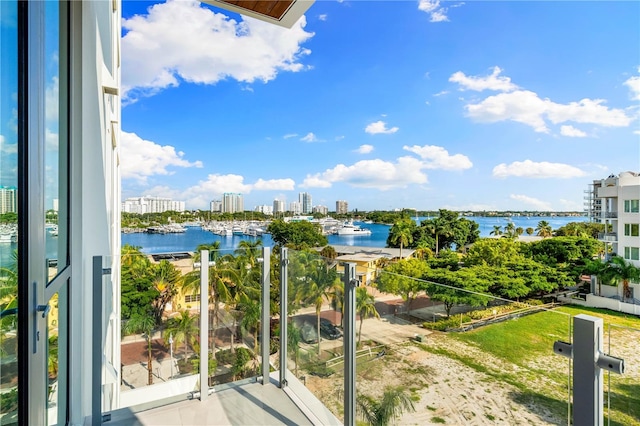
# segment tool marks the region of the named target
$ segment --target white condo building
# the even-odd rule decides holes
[[[185,211],[185,201],[174,201],[169,198],[145,196],[146,197],[139,197],[127,198],[122,204],[122,212],[135,213],[141,214],[148,213],[160,213],[168,211],[174,211],[181,212]]]
[[[222,213],[229,213],[244,212],[243,195],[239,193],[224,193],[222,200]]]
[[[301,208],[301,213],[304,214],[311,214],[312,212],[312,198],[310,194],[306,192],[301,192],[303,193],[299,193],[299,201]]]
[[[340,200],[336,201],[336,213],[339,214],[344,214],[348,213],[348,202],[344,200]]]
[[[265,205],[260,205],[255,207],[254,211],[262,213],[266,215],[273,215],[273,206]]]
[[[302,207],[300,202],[294,201],[289,204],[289,211],[294,215],[300,215],[302,212]]]
[[[212,200],[210,203],[210,211],[213,212],[222,212],[222,200]]]
[[[329,214],[328,213],[328,207],[322,205],[318,205],[313,207],[313,213],[317,213],[325,215]]]
[[[0,214],[11,213],[17,212],[17,191],[16,187],[2,187],[0,190]]]
[[[285,201],[277,199],[273,201],[273,213],[275,214],[279,213],[283,213],[287,210],[286,209]]]
[[[599,235],[599,239],[611,247],[611,252],[621,256],[635,265],[640,267],[640,173],[624,172],[617,176],[611,175],[607,178],[594,182],[594,205],[598,205],[598,209],[594,211],[594,219],[601,223],[605,224],[605,232]]]

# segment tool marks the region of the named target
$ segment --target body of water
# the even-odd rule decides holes
[[[264,235],[260,237],[254,237],[242,235],[236,235],[229,237],[221,236],[197,227],[188,227],[185,233],[169,234],[159,234],[137,233],[122,235],[122,243],[140,247],[144,253],[153,254],[192,251],[199,245],[219,241],[221,250],[226,251],[231,251],[236,249],[240,241],[262,239],[264,246],[270,247],[274,245],[270,235]],[[509,222],[513,222],[516,227],[526,228],[531,227],[535,229],[539,221],[546,220],[554,230],[572,222],[581,222],[588,221],[588,217],[515,217],[511,218],[497,217],[468,217],[478,223],[481,237],[488,237],[495,226],[505,227]],[[371,230],[373,234],[366,236],[345,236],[331,235],[327,237],[330,245],[344,245],[374,247],[385,247],[390,226],[379,224],[364,224],[356,222],[360,226]],[[418,217],[417,222],[426,219]]]

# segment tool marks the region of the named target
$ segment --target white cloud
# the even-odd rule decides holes
[[[584,205],[578,202],[570,200],[560,199],[559,198],[559,202],[562,206],[564,211],[581,211],[584,209]]]
[[[283,28],[248,17],[239,22],[221,13],[216,13],[193,0],[170,0],[165,3],[157,4],[149,8],[147,14],[134,16],[129,19],[123,19],[122,26],[127,32],[122,39],[122,68],[124,100],[130,102],[141,96],[150,96],[168,87],[180,85],[180,80],[194,83],[211,84],[229,78],[246,83],[257,81],[267,82],[274,79],[280,71],[298,72],[308,68],[299,61],[311,51],[300,46],[312,37],[313,33],[303,31],[307,21],[304,16],[290,29]]]
[[[356,151],[356,152],[362,154],[366,154],[371,153],[374,149],[375,148],[371,145],[367,144],[362,144]]]
[[[634,130],[633,133],[637,135],[640,135],[640,130]]]
[[[350,166],[340,164],[322,173],[307,176],[301,187],[321,187],[326,188],[337,182],[343,182],[355,187],[372,188],[383,190],[406,187],[411,184],[423,184],[428,182],[426,174],[422,172],[424,165],[420,160],[412,157],[400,157],[395,163],[378,159],[360,161]]]
[[[169,175],[174,173],[168,170],[168,167],[202,167],[202,161],[190,162],[182,158],[185,154],[182,152],[177,152],[173,146],[166,145],[162,146],[150,141],[142,139],[137,134],[121,131],[121,173],[123,179],[132,179],[137,180],[142,183],[146,183],[148,176],[159,175]]]
[[[59,137],[57,132],[54,132],[47,128],[45,130],[45,149],[49,151],[56,151],[58,150],[59,142]]]
[[[449,79],[450,82],[458,83],[461,86],[459,90],[467,90],[480,91],[489,90],[507,92],[515,90],[519,87],[512,83],[510,78],[505,76],[499,76],[502,71],[498,66],[495,66],[491,75],[483,77],[475,76],[466,76],[463,72],[459,71],[453,74]]]
[[[319,141],[319,140],[315,134],[311,132],[310,132],[299,140],[310,143],[312,142],[316,142]]]
[[[551,204],[547,202],[531,197],[525,195],[515,194],[510,194],[510,198],[514,200],[519,201],[529,206],[532,206],[535,210],[542,211],[548,211],[552,210]]]
[[[48,124],[50,125],[52,124],[57,126],[57,123],[59,115],[59,80],[57,76],[53,76],[51,82],[47,86],[45,92],[45,117]]]
[[[640,76],[633,76],[626,80],[624,83],[629,89],[631,92],[631,99],[634,100],[640,100]]]
[[[566,164],[545,162],[534,162],[530,160],[526,160],[521,162],[517,161],[508,165],[504,163],[495,166],[493,170],[493,176],[500,178],[513,177],[536,178],[569,178],[582,177],[587,174],[580,169]]]
[[[322,21],[326,21],[328,16],[327,14],[320,14],[318,17],[319,20]]]
[[[16,154],[17,152],[17,144],[15,143],[8,143],[6,139],[3,135],[0,134],[0,151],[4,154]]]
[[[447,14],[447,8],[441,6],[439,0],[420,0],[418,6],[419,10],[426,12],[430,15],[430,22],[442,22],[449,21]]]
[[[474,166],[467,156],[461,154],[449,155],[448,151],[442,147],[429,145],[419,146],[415,145],[413,146],[404,146],[403,149],[414,153],[424,160],[424,167],[428,169],[461,170],[468,169]]]
[[[295,184],[294,180],[289,178],[283,179],[276,179],[264,180],[260,178],[252,185],[252,189],[259,190],[295,190]]]
[[[443,90],[437,93],[433,94],[434,97],[437,97],[445,95],[449,93],[449,91],[445,90]]]
[[[467,104],[465,108],[469,117],[479,122],[486,122],[491,123],[509,120],[525,124],[534,128],[536,132],[549,132],[546,120],[554,124],[564,123],[570,121],[578,123],[586,123],[614,127],[624,127],[629,125],[633,119],[620,109],[611,109],[603,105],[605,100],[598,100],[584,99],[580,101],[563,104],[556,103],[548,99],[541,99],[536,93],[525,90],[519,90],[508,93],[502,93],[488,97],[476,104]]]
[[[285,139],[288,139],[293,138],[298,136],[298,134],[296,133],[289,133],[291,134],[286,134],[282,137]]]
[[[560,131],[561,135],[569,137],[587,137],[587,133],[570,125],[565,125],[561,126]]]
[[[397,127],[387,128],[387,124],[383,121],[379,120],[381,121],[374,122],[367,125],[364,132],[371,134],[391,134],[395,133],[400,129]]]

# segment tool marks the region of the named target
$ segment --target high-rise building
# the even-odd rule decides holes
[[[127,198],[122,204],[122,212],[143,214],[146,213],[161,213],[167,211],[174,211],[181,212],[185,211],[185,201],[175,201],[169,198],[145,196],[143,197],[137,197]]]
[[[0,187],[0,214],[11,213],[17,212],[17,191],[16,187]]]
[[[348,202],[344,200],[340,200],[336,201],[336,213],[339,214],[344,214],[348,213]]]
[[[593,185],[595,189],[595,197],[600,203],[598,222],[605,224],[605,232],[599,235],[599,239],[612,249],[606,251],[617,254],[640,268],[640,173],[630,172],[622,172],[618,176],[612,175],[599,181],[595,181]]]
[[[260,205],[255,207],[254,211],[262,213],[266,215],[273,215],[273,206],[265,205]]]
[[[298,215],[302,213],[302,207],[300,202],[294,201],[289,204],[289,210],[292,214],[297,215]]]
[[[313,213],[319,213],[317,214],[327,215],[328,213],[328,207],[320,205],[318,205],[313,207]]]
[[[222,213],[230,213],[243,212],[244,210],[243,199],[243,195],[239,193],[224,193],[222,200]]]
[[[310,194],[306,192],[302,192],[300,193],[299,194],[299,201],[301,208],[301,213],[304,214],[308,214],[312,213],[312,198]]]
[[[273,202],[273,212],[274,214],[283,213],[286,211],[285,201],[276,199]]]
[[[213,212],[222,212],[222,200],[212,200],[210,203],[210,211]]]

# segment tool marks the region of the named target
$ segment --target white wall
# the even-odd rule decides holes
[[[119,72],[120,1],[107,0],[71,2],[71,55],[72,59],[71,140],[71,201],[71,259],[72,263],[70,325],[70,392],[69,415],[71,424],[83,424],[91,412],[91,356],[92,342],[99,338],[109,353],[105,353],[106,360],[118,368],[105,368],[119,375],[119,306],[120,188],[117,157],[120,132],[120,100],[115,92],[119,86]],[[104,256],[112,267],[112,279],[105,279],[105,299],[108,303],[103,318],[102,336],[94,336],[91,329],[92,307],[92,258],[97,255]],[[115,383],[110,386],[110,405],[116,402],[120,379],[116,378]]]

